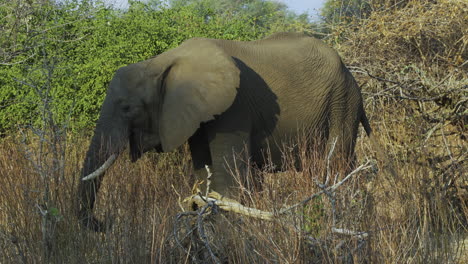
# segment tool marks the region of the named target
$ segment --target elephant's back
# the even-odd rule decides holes
[[[330,98],[335,89],[343,84],[344,78],[342,61],[336,52],[320,40],[297,33],[277,33],[265,39],[250,42],[230,41],[223,41],[222,44],[227,52],[233,57],[243,62],[260,76],[276,96],[279,107],[279,113],[276,130],[277,134],[295,133],[298,126],[311,127],[319,127],[326,121],[327,111],[326,105],[330,104]],[[253,90],[257,87],[249,87]]]
[[[267,38],[255,41],[217,41],[220,46],[232,57],[241,61],[261,76],[270,87],[274,91],[284,97],[289,97],[291,90],[301,93],[312,87],[323,86],[333,83],[336,79],[341,77],[343,64],[337,52],[318,39],[297,33],[277,33]],[[289,94],[282,94],[287,90]]]

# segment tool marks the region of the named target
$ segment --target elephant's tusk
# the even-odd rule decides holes
[[[82,181],[86,181],[91,180],[101,175],[114,163],[117,157],[117,155],[116,154],[112,154],[101,167],[100,167],[92,173],[82,178]]]

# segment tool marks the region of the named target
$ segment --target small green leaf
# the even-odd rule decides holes
[[[59,210],[57,208],[53,207],[49,209],[49,214],[55,217],[59,216],[60,214]]]

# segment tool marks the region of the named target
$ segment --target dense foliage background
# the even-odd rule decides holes
[[[75,130],[93,127],[108,84],[113,74],[119,67],[150,58],[178,45],[183,41],[192,37],[204,37],[243,40],[254,40],[276,31],[289,31],[302,30],[311,27],[306,16],[299,16],[287,10],[286,6],[272,1],[218,1],[208,0],[200,1],[174,0],[169,4],[156,0],[142,2],[130,1],[128,9],[116,9],[100,1],[86,0],[69,0],[63,1],[41,0],[24,1],[18,0],[8,1],[2,0],[0,6],[0,103],[0,134],[4,134],[26,125],[35,124],[41,120],[41,111],[44,101],[50,101],[56,119],[60,122],[66,121]]]

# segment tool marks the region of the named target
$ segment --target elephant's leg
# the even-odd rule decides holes
[[[192,158],[192,161],[194,169],[194,173],[198,181],[199,180],[203,180],[206,184],[207,172],[205,166],[207,165],[211,167],[212,163],[210,151],[208,140],[203,126],[199,128],[193,136],[189,138],[188,142]]]
[[[327,151],[329,151],[332,145],[335,144],[332,161],[334,165],[343,166],[348,169],[352,168],[354,161],[354,150],[357,133],[358,124],[357,115],[352,107],[348,107],[344,108],[340,107],[337,109],[333,109],[330,122],[330,131],[329,133]]]
[[[211,181],[211,189],[224,195],[231,196],[237,193],[234,188],[239,185],[234,175],[239,176],[241,181],[244,181],[248,173],[249,147],[249,133],[236,131],[238,132],[226,133],[217,133],[214,138],[210,142],[210,148],[212,160],[212,169],[213,175]]]
[[[330,134],[328,139],[327,150],[328,151],[330,151],[332,147],[334,148],[333,153],[333,157],[335,157],[335,159],[344,160],[342,161],[347,160],[350,156],[352,146],[351,145],[351,140],[349,136],[348,137],[347,132],[342,126],[334,129],[331,129]]]

